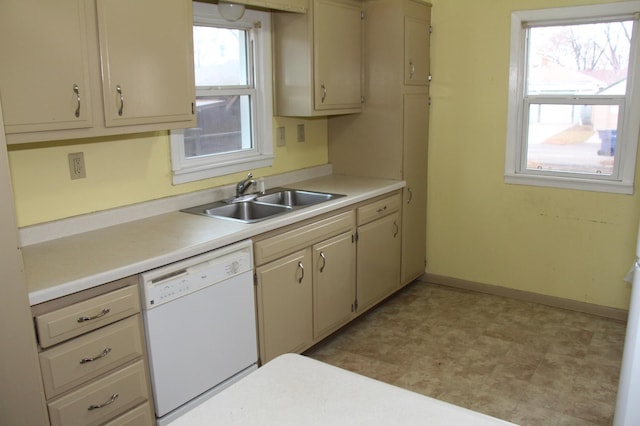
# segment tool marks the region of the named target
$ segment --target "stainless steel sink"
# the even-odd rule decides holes
[[[255,201],[286,206],[295,207],[311,205],[331,200],[343,196],[338,194],[324,193],[301,190],[284,189],[279,191],[257,197]]]
[[[206,216],[237,221],[245,223],[253,223],[309,206],[332,200],[345,196],[342,194],[338,194],[283,188],[273,188],[263,195],[249,195],[238,198],[210,203],[189,208],[180,211]]]
[[[239,221],[246,223],[251,223],[269,218],[279,214],[285,213],[291,210],[291,207],[280,205],[267,204],[250,201],[228,203],[224,201],[182,210],[188,212],[208,216]]]

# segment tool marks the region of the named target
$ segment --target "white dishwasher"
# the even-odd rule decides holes
[[[155,407],[158,425],[163,425],[202,402],[232,383],[257,368],[258,358],[253,270],[252,241],[248,240],[178,262],[141,274],[140,280],[144,303],[143,314]]]

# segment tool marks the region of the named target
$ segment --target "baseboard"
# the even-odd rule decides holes
[[[426,273],[417,280],[424,282],[468,290],[505,297],[570,310],[603,317],[626,322],[628,314],[627,310],[608,307],[577,301],[520,290],[470,281],[451,277]]]

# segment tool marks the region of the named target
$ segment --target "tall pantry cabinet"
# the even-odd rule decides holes
[[[427,160],[429,106],[429,80],[430,4],[417,0],[366,0],[364,4],[365,81],[364,96],[365,100],[360,114],[332,117],[328,120],[329,160],[333,165],[334,172],[362,176],[405,180],[407,185],[403,193],[401,285],[407,284],[424,273],[426,262],[426,216]]]

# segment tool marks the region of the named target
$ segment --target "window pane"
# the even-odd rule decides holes
[[[526,155],[526,169],[533,170],[595,174],[608,176],[613,175],[617,130],[618,105],[569,105],[547,104],[530,104],[529,109],[529,122]]]
[[[632,21],[615,22],[530,28],[527,64],[527,94],[573,94],[592,95],[597,94],[610,95],[625,95],[630,51],[630,41],[632,33]]]
[[[245,30],[212,27],[206,26],[193,26],[194,46],[195,82],[197,86],[246,86],[248,82],[246,42],[247,35]]]
[[[197,119],[198,124],[196,128],[185,129],[184,134],[185,156],[188,158],[253,149],[252,138],[250,100],[250,95],[234,95],[203,98],[198,98],[196,103]]]

